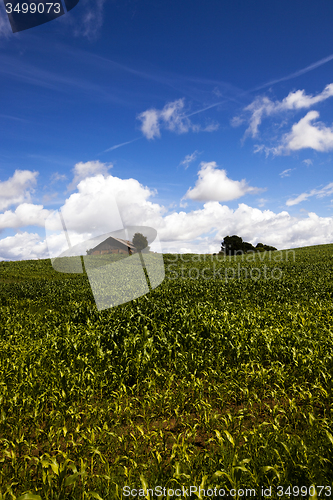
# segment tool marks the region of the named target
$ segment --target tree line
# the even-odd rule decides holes
[[[242,238],[236,235],[231,236],[225,236],[222,242],[221,247],[219,254],[238,255],[250,252],[277,251],[275,247],[261,243],[258,243],[255,247],[250,243],[243,241]]]

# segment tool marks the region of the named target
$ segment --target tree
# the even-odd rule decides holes
[[[242,238],[236,235],[231,236],[225,236],[222,242],[220,254],[237,255],[250,252],[273,251],[278,250],[275,247],[258,243],[255,247],[250,243],[243,241]]]
[[[247,242],[243,242],[243,249],[245,253],[248,252],[255,252],[256,250],[253,246],[253,245]]]
[[[230,255],[243,254],[245,249],[244,248],[244,243],[241,237],[237,236],[238,235],[234,235],[232,236],[227,236],[223,239],[221,247],[221,252],[219,253],[222,253]]]
[[[142,250],[149,251],[150,247],[148,245],[148,240],[145,236],[140,233],[135,233],[132,240],[132,243],[140,253]]]
[[[256,246],[255,250],[258,251],[276,251],[277,249],[275,247],[267,245],[261,244],[263,243],[258,243]]]

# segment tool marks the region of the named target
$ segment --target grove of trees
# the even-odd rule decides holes
[[[242,238],[236,235],[228,236],[224,237],[219,254],[238,255],[250,252],[254,252],[273,251],[277,250],[275,247],[263,244],[264,243],[258,243],[255,247],[251,244],[242,240]]]

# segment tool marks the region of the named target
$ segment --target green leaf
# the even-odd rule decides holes
[[[224,432],[227,438],[234,448],[235,444],[234,440],[230,433],[226,430],[224,430]]]
[[[325,429],[326,434],[332,445],[333,445],[333,437],[331,433]]]
[[[225,473],[221,471],[217,471],[213,474],[212,478],[222,477]]]
[[[42,500],[42,499],[39,495],[35,495],[31,493],[26,493],[17,498],[17,500]]]
[[[278,479],[280,479],[280,475],[278,471],[274,467],[270,466],[264,466],[263,468],[262,466],[262,471],[265,473],[269,471],[273,471]]]
[[[55,459],[54,458],[50,464],[51,467],[53,472],[57,475],[59,475],[59,466]]]
[[[89,491],[88,493],[92,498],[96,498],[98,500],[103,500],[103,498],[101,498],[99,494],[95,492]]]
[[[77,481],[79,477],[79,473],[75,473],[72,475],[67,477],[64,482],[64,485],[67,486],[71,485]]]
[[[240,470],[244,472],[249,472],[247,468],[246,470],[246,467],[242,466],[236,466],[232,468],[235,472],[235,470]]]

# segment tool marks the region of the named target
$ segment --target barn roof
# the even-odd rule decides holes
[[[136,248],[130,241],[110,236],[107,239],[100,243],[95,247],[91,249],[91,251],[95,251],[100,249],[100,248],[105,246],[106,243],[112,245],[113,242],[114,244],[114,240],[121,244],[122,245],[133,250],[136,250]]]
[[[128,247],[132,249],[136,250],[136,248],[130,241],[121,239],[120,238],[110,237],[111,238],[120,242],[121,243],[122,243]]]

